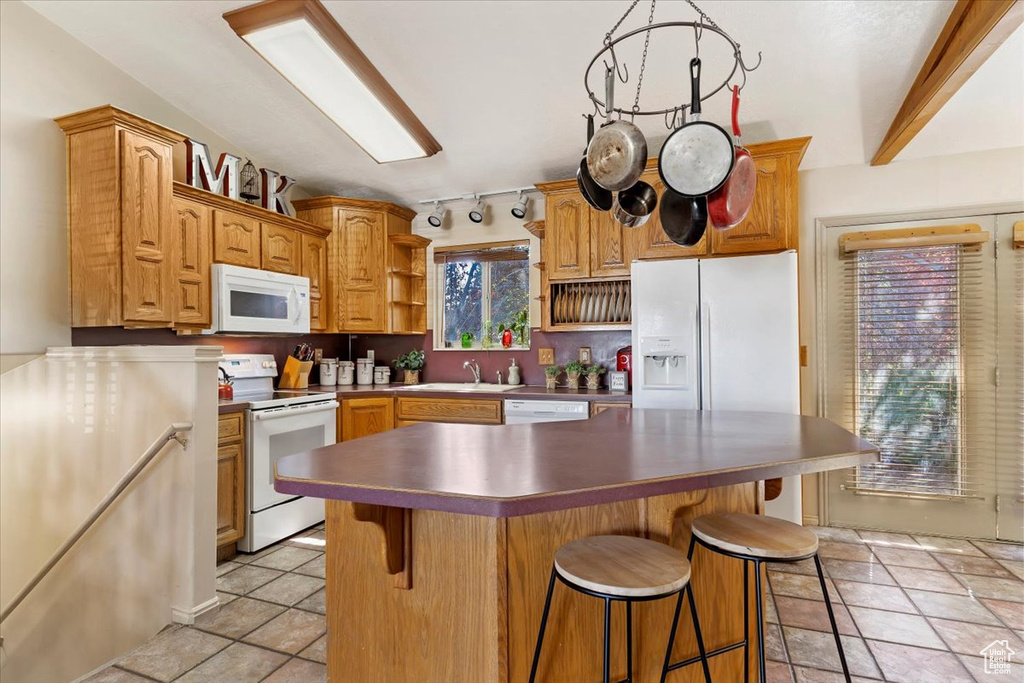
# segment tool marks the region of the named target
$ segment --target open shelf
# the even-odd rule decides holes
[[[553,329],[585,326],[589,327],[598,326],[614,329],[618,327],[629,327],[631,320],[631,284],[629,280],[614,281],[566,282],[550,283],[549,299],[544,301],[544,305],[550,306],[550,315],[551,325]]]

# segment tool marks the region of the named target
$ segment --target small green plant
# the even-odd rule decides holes
[[[546,367],[544,371],[546,376],[556,378],[562,373],[563,369],[560,365],[551,365]]]
[[[589,376],[599,376],[605,373],[606,369],[600,365],[595,364],[586,367],[585,373]]]
[[[584,373],[585,369],[584,365],[577,359],[566,364],[563,369],[568,376],[578,376]]]
[[[494,326],[491,320],[488,320],[484,323],[481,340],[481,347],[485,349],[491,348],[494,340]]]
[[[422,350],[413,349],[399,357],[393,362],[396,368],[404,370],[419,370],[423,368],[425,364],[425,352]]]
[[[529,308],[525,307],[518,312],[513,320],[505,325],[509,328],[518,339],[520,345],[524,347],[528,345],[528,335],[530,324]]]

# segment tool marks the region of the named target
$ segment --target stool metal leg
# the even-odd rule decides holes
[[[661,683],[665,683],[666,678],[669,671],[670,661],[678,624],[683,598],[682,590],[680,592],[675,609],[667,648],[661,677],[660,679]],[[692,543],[691,545],[691,553],[692,551]]]
[[[529,679],[530,683],[534,683],[538,666],[547,622],[554,588],[555,587],[556,575],[554,567],[552,567],[542,618],[539,630],[537,642]]]
[[[750,564],[744,560],[742,565],[743,575],[743,612],[744,616],[743,621],[744,626],[743,641],[744,663],[744,679],[745,683],[749,683],[750,677],[749,654],[749,642],[750,638],[749,629],[749,580]]]
[[[845,655],[830,599],[820,560],[816,553],[814,557],[816,567],[831,626],[835,640],[845,680],[850,683],[851,679]]]
[[[756,597],[756,617],[757,621],[759,678],[759,683],[766,683],[766,662],[765,643],[763,625],[763,607],[762,603],[763,597],[761,577],[761,562],[755,559],[753,563],[755,575]]]
[[[687,594],[700,657],[705,679],[705,683],[711,683],[711,678],[707,656],[693,594],[692,585],[688,584],[683,590]]]
[[[624,683],[632,683],[633,663],[633,647],[632,624],[632,601],[626,600],[626,621],[627,655],[627,676]]]
[[[610,640],[611,618],[611,598],[604,598],[605,603],[604,622],[604,645],[603,668],[603,679],[604,683],[610,683]]]

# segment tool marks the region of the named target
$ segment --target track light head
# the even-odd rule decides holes
[[[517,200],[513,205],[511,209],[511,214],[517,219],[524,219],[527,214],[529,201],[524,192],[520,192]]]
[[[427,219],[428,224],[436,228],[441,227],[443,222],[446,211],[444,207],[438,202],[434,202],[434,209]]]
[[[480,224],[484,218],[485,204],[483,199],[478,199],[476,204],[469,212],[469,219],[474,223]]]

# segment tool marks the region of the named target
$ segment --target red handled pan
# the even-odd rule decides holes
[[[738,124],[739,92],[738,86],[733,86],[732,125],[735,141],[735,160],[732,172],[720,188],[708,196],[708,217],[712,225],[719,230],[726,230],[734,227],[744,220],[751,208],[756,187],[757,174],[754,162],[749,152],[740,143],[740,129]]]

